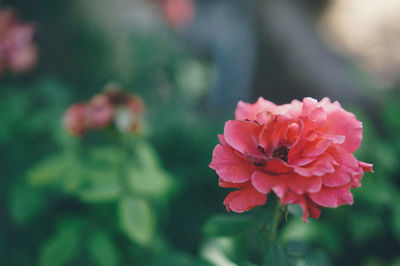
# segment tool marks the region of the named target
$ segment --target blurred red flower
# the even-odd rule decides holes
[[[226,121],[223,135],[219,135],[220,143],[214,149],[210,167],[216,171],[220,178],[219,186],[239,189],[230,193],[224,201],[228,211],[243,212],[266,203],[268,193],[272,191],[279,197],[281,205],[298,204],[303,208],[303,219],[306,223],[309,215],[314,218],[319,218],[322,207],[337,207],[344,204],[353,204],[353,197],[349,188],[356,188],[361,186],[360,182],[365,171],[372,171],[372,165],[357,160],[352,153],[359,148],[362,138],[362,123],[356,119],[355,115],[344,110],[338,102],[331,102],[327,97],[320,101],[310,98],[305,98],[302,102],[295,100],[289,104],[277,105],[260,97],[255,104],[239,102],[235,114],[235,120]]]
[[[89,102],[75,104],[68,108],[64,117],[64,123],[68,131],[74,135],[81,136],[85,134],[88,130],[97,129],[102,129],[112,124],[114,124],[118,130],[125,132],[138,132],[140,129],[141,116],[144,111],[144,102],[138,97],[122,91],[117,88],[110,88],[103,93],[95,95]]]
[[[102,94],[98,94],[90,100],[90,101],[87,105],[88,127],[95,129],[100,129],[108,125],[112,122],[114,114],[114,106],[110,103],[109,99],[106,95]]]
[[[64,123],[68,131],[72,134],[79,136],[85,134],[87,126],[87,109],[86,104],[82,103],[78,103],[73,105],[68,108],[65,114],[64,119]]]
[[[4,73],[7,70],[14,72],[25,72],[30,70],[35,64],[37,60],[37,48],[33,41],[33,36],[35,30],[33,25],[20,23],[12,9],[4,9],[0,8],[0,75]]]
[[[191,23],[195,16],[196,9],[195,4],[193,0],[161,0],[161,9],[167,22],[173,27],[179,29],[184,28],[190,23]]]

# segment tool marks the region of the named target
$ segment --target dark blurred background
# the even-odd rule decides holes
[[[208,166],[214,146],[226,120],[232,118],[238,100],[253,102],[260,96],[279,104],[309,96],[318,99],[326,97],[339,101],[346,109],[355,113],[364,126],[364,138],[356,158],[374,164],[375,174],[366,174],[361,188],[354,190],[355,205],[323,210],[320,219],[304,224],[292,208],[287,222],[281,223],[279,239],[292,265],[336,265],[391,266],[400,265],[400,179],[399,175],[400,133],[400,2],[393,0],[376,1],[372,0],[253,0],[83,0],[61,1],[39,0],[3,0],[0,9],[13,8],[21,23],[32,23],[35,28],[34,43],[39,47],[36,66],[26,73],[5,72],[0,77],[0,151],[0,265],[254,265],[272,265],[266,258],[268,252],[258,246],[255,232],[242,232],[241,226],[255,227],[253,219],[271,211],[267,205],[241,215],[227,214],[222,204],[226,191],[218,187],[218,177]],[[117,84],[128,92],[140,96],[146,104],[142,135],[129,137],[123,142],[108,131],[92,132],[80,138],[69,135],[63,125],[63,114],[71,104],[87,101],[110,83]],[[121,182],[121,168],[129,178]],[[126,153],[125,145],[134,147]]]

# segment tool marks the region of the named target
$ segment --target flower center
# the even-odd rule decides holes
[[[289,150],[286,146],[282,146],[278,148],[273,151],[273,156],[274,158],[278,158],[286,162],[288,162],[288,156]]]

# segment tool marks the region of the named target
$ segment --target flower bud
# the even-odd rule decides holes
[[[37,47],[32,41],[35,29],[32,25],[20,23],[14,13],[11,9],[0,9],[0,65],[1,63],[0,74],[8,69],[14,72],[24,72],[30,70],[35,64],[37,60]]]
[[[163,0],[161,4],[162,11],[166,20],[172,27],[180,29],[180,28],[184,28],[194,19],[195,13],[195,4],[193,0]]]
[[[142,113],[144,112],[145,107],[143,102],[139,97],[133,96],[129,96],[126,104],[127,106],[132,112],[141,114]]]
[[[114,109],[113,107],[106,96],[102,94],[100,94],[96,96],[88,103],[88,126],[91,128],[99,129],[105,127],[111,123],[113,119],[114,113]]]
[[[125,107],[121,107],[117,109],[115,117],[115,124],[118,129],[122,132],[128,132],[130,131],[137,132],[140,126],[140,114],[136,112],[132,112],[129,108]]]
[[[73,105],[66,110],[64,117],[64,122],[65,126],[70,133],[79,136],[85,135],[86,129],[87,113],[87,109],[86,105],[82,103],[78,103],[78,104]]]

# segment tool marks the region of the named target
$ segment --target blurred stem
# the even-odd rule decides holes
[[[288,220],[288,205],[284,205],[284,213],[285,221],[287,224]]]
[[[122,133],[119,137],[120,144],[123,151],[123,154],[122,163],[120,175],[121,189],[121,194],[126,196],[130,195],[130,191],[128,181],[128,177],[129,171],[128,167],[131,156],[131,149],[128,137],[123,134]]]
[[[271,230],[269,235],[269,239],[270,241],[274,241],[275,240],[277,235],[277,231],[278,227],[283,215],[279,201],[280,200],[277,200],[274,212],[273,218],[273,222],[271,226]]]

